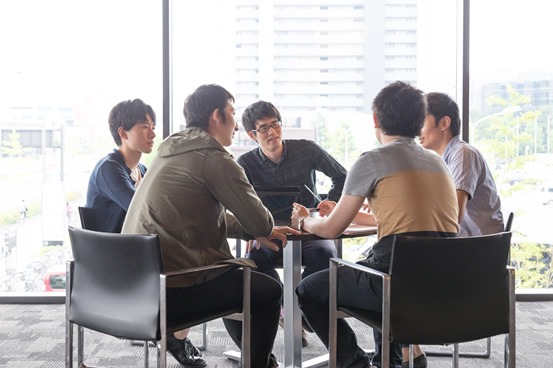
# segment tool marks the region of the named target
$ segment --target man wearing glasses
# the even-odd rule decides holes
[[[341,195],[347,173],[346,169],[327,152],[317,144],[309,140],[283,140],[281,115],[272,103],[264,101],[258,101],[247,107],[242,116],[242,124],[249,137],[258,143],[258,147],[240,156],[237,161],[244,169],[250,182],[254,186],[296,186],[300,188],[301,204],[309,208],[317,207],[319,201],[309,191],[317,195],[316,180],[316,171],[321,172],[332,179],[332,185],[328,193],[328,200],[338,201]],[[335,244],[332,240],[302,241],[302,256],[305,267],[302,278],[329,267],[329,259],[337,256]],[[276,262],[282,258],[282,246],[279,252],[263,247],[248,246],[246,252],[250,250],[246,256],[255,261],[258,267],[257,271],[264,273],[280,281],[280,277],[275,269]],[[302,344],[307,346],[306,334],[302,334]]]

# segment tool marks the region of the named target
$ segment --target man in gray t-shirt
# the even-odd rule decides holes
[[[421,132],[420,141],[423,147],[435,151],[442,156],[450,170],[455,182],[459,209],[460,236],[472,236],[493,234],[504,230],[503,217],[501,210],[501,202],[491,173],[481,153],[473,146],[461,140],[459,136],[460,128],[459,110],[457,105],[448,95],[441,93],[427,93],[426,97],[428,105],[428,114]]]

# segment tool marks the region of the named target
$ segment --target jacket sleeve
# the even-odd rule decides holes
[[[249,240],[255,239],[250,234],[246,232],[232,213],[226,212],[227,233],[227,237],[236,239]]]
[[[210,191],[223,206],[231,213],[241,227],[243,231],[239,228],[233,219],[227,215],[227,233],[239,234],[241,238],[247,237],[246,233],[254,237],[261,237],[268,236],[272,231],[274,225],[274,221],[272,216],[259,199],[247,178],[242,167],[236,163],[232,157],[227,153],[218,152],[206,160],[204,171],[205,180]]]

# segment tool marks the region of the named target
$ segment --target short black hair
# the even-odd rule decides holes
[[[457,103],[447,94],[435,92],[425,94],[428,106],[428,115],[434,115],[436,127],[439,121],[445,116],[449,116],[451,120],[450,127],[452,136],[458,136],[460,133],[460,127],[461,125],[459,109]]]
[[[244,128],[246,132],[248,132],[256,129],[255,121],[262,120],[268,118],[274,118],[281,122],[281,116],[278,110],[272,103],[260,100],[248,106],[244,111],[242,115],[241,121]]]
[[[186,123],[186,127],[198,127],[207,131],[209,126],[209,117],[215,109],[217,109],[224,122],[224,110],[229,102],[234,104],[235,98],[224,88],[215,84],[210,84],[208,85],[203,85],[199,87],[185,99],[183,111]]]
[[[148,114],[154,123],[156,122],[156,118],[155,113],[150,105],[148,105],[139,99],[129,100],[123,101],[114,106],[111,111],[108,119],[110,131],[115,142],[119,146],[123,143],[118,132],[119,127],[122,127],[125,131],[129,131],[131,129],[138,123],[147,121],[146,115]]]
[[[403,81],[397,81],[383,88],[375,98],[372,105],[372,110],[376,115],[380,130],[387,135],[393,136],[418,137],[425,121],[427,110],[426,100],[422,91]]]

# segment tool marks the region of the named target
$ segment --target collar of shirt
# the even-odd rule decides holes
[[[446,147],[443,154],[443,158],[446,163],[449,162],[450,157],[452,153],[453,149],[454,146],[461,141],[460,136],[458,135],[453,137],[452,137],[446,146]]]
[[[286,140],[282,140],[283,147],[283,151],[281,159],[278,163],[275,163],[268,158],[263,152],[261,148],[262,147],[258,147],[258,153],[260,158],[264,164],[273,166],[277,166],[286,159],[287,155],[287,147]]]
[[[131,169],[127,166],[123,156],[121,152],[117,149],[114,149],[112,153],[111,158],[118,162],[120,164],[124,167],[126,171],[129,176],[131,175]]]

